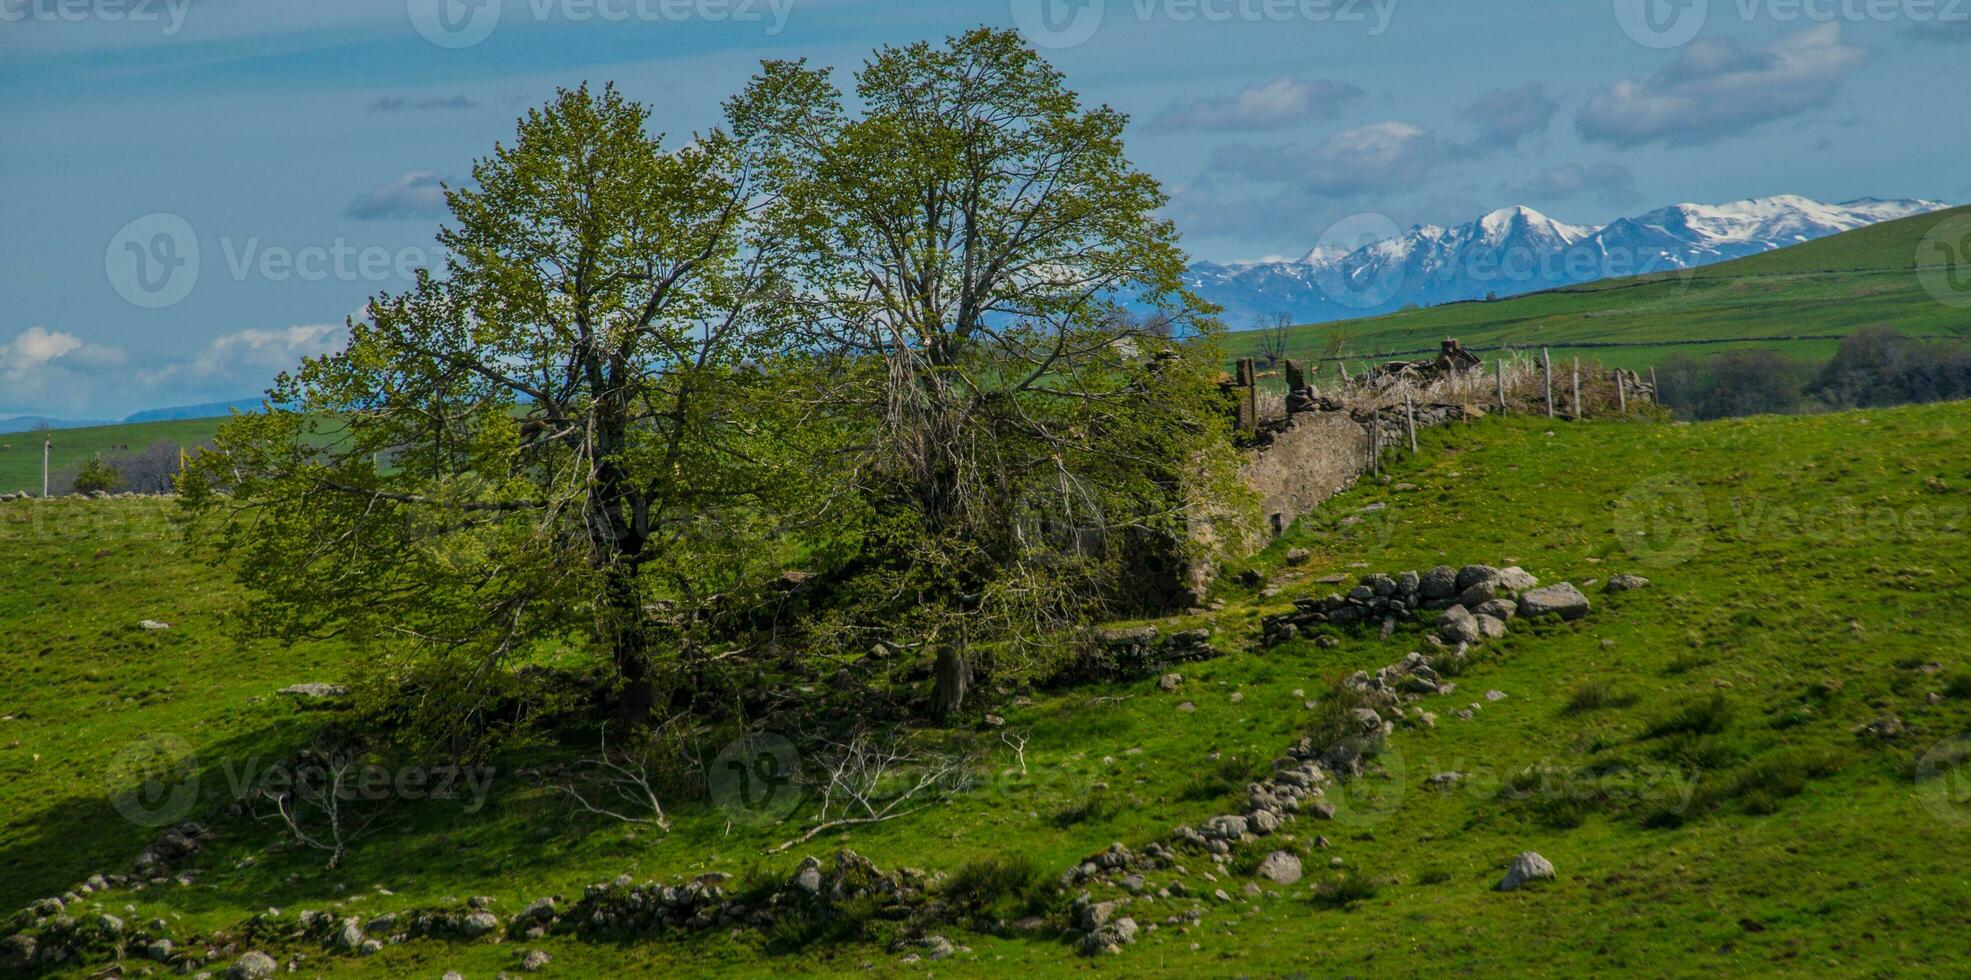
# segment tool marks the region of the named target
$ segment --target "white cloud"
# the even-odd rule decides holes
[[[215,337],[189,359],[138,372],[138,383],[154,388],[181,387],[213,391],[246,388],[259,391],[278,373],[295,368],[304,357],[315,357],[341,349],[346,342],[346,328],[340,324],[313,324],[274,329],[247,329]]]
[[[1293,147],[1257,148],[1241,145],[1223,148],[1214,155],[1214,164],[1219,169],[1259,179],[1287,183],[1325,197],[1342,197],[1365,192],[1390,191],[1413,187],[1443,160],[1444,148],[1433,135],[1411,123],[1385,122],[1337,132],[1312,148]]]
[[[1314,118],[1334,118],[1345,104],[1364,95],[1362,90],[1350,84],[1328,79],[1303,79],[1290,75],[1284,75],[1263,83],[1246,87],[1228,97],[1207,98],[1169,106],[1152,121],[1155,128],[1170,130],[1255,130],[1279,128]]]
[[[1839,23],[1829,23],[1783,39],[1763,51],[1747,51],[1729,39],[1705,39],[1690,44],[1676,62],[1648,79],[1621,81],[1593,98],[1576,116],[1582,138],[1622,146],[1636,146],[1660,140],[1672,146],[1700,145],[1744,132],[1760,124],[1788,117],[1829,104],[1849,74],[1868,62],[1868,51],[1842,42]]]
[[[344,211],[345,216],[361,220],[395,220],[437,217],[446,213],[443,178],[434,171],[422,170],[408,172],[387,183],[371,189],[355,199]]]

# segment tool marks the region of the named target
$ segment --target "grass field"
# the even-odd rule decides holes
[[[1971,747],[1971,403],[1690,425],[1498,419],[1424,433],[1422,453],[1327,504],[1250,564],[1277,594],[1221,580],[1222,610],[1163,628],[1210,624],[1224,658],[1186,666],[1176,692],[1142,681],[998,699],[1007,727],[969,733],[992,749],[978,786],[946,805],[765,856],[813,814],[803,808],[781,823],[740,821],[701,798],[676,801],[670,833],[572,817],[562,796],[525,775],[538,753],[502,758],[480,809],[460,800],[407,803],[331,872],[318,852],[283,846],[275,824],[222,816],[190,885],[91,894],[72,912],[164,921],[175,935],[236,933],[262,909],[333,909],[338,915],[458,907],[468,895],[490,896],[502,913],[627,872],[640,879],[717,870],[785,879],[800,856],[853,847],[879,864],[951,872],[987,858],[1026,858],[1049,875],[1119,840],[1133,847],[1232,808],[1245,784],[1298,737],[1334,680],[1424,650],[1414,628],[1257,650],[1259,620],[1299,596],[1332,591],[1319,577],[1485,561],[1583,585],[1596,609],[1578,624],[1519,624],[1457,675],[1455,693],[1423,699],[1437,725],[1398,728],[1374,767],[1346,791],[1352,820],[1287,826],[1310,871],[1304,882],[1247,893],[1243,876],[1206,881],[1202,856],[1183,879],[1198,898],[1138,898],[1127,913],[1146,924],[1202,904],[1201,922],[1144,933],[1113,962],[1082,961],[1060,940],[939,927],[967,951],[941,963],[906,964],[889,946],[895,923],[809,946],[739,928],[685,939],[402,942],[370,958],[329,957],[318,944],[267,948],[342,976],[495,975],[536,947],[555,957],[543,975],[768,973],[1055,974],[1120,969],[1137,976],[1710,973],[1964,974],[1971,952],[1950,938],[1971,929],[1971,817],[1959,764]],[[106,794],[127,789],[129,750],[167,740],[185,751],[203,803],[224,803],[240,775],[292,751],[338,712],[301,710],[273,692],[288,683],[347,680],[358,656],[334,640],[291,647],[234,643],[224,629],[239,597],[223,572],[184,559],[164,501],[22,502],[0,513],[0,910],[62,892],[93,871],[122,871],[156,831],[121,818]],[[1491,890],[1511,856],[1530,848],[1554,861],[1559,879],[1506,895]],[[1620,572],[1649,576],[1652,588],[1606,597],[1594,584]],[[1358,887],[1353,904],[1318,900],[1312,889],[1345,880]],[[1892,714],[1902,730],[1891,738],[1858,731]],[[1027,736],[1023,761],[996,736]],[[1447,789],[1427,780],[1453,770],[1467,777]],[[51,970],[91,976],[102,963]]]
[[[1866,326],[1889,325],[1913,336],[1971,338],[1971,304],[1946,305],[1926,290],[1917,273],[1918,246],[1937,224],[1971,215],[1967,207],[1886,223],[1739,260],[1682,272],[1613,280],[1496,301],[1455,304],[1339,323],[1293,327],[1287,356],[1319,357],[1336,329],[1347,335],[1345,353],[1354,361],[1374,362],[1388,352],[1432,350],[1447,336],[1473,347],[1551,348],[1555,355],[1592,357],[1611,367],[1644,369],[1676,353],[1701,355],[1732,349],[1774,349],[1817,364],[1829,359],[1842,336]],[[1258,355],[1262,338],[1255,332],[1237,332],[1226,339],[1232,357]]]
[[[57,474],[72,470],[96,453],[108,458],[141,451],[156,441],[168,441],[189,449],[207,442],[225,420],[221,417],[121,424],[57,430],[0,434],[0,492],[30,491],[38,495],[42,486],[42,451],[44,438],[51,439],[50,469]]]

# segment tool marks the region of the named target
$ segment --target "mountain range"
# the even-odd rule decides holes
[[[1228,264],[1198,262],[1187,269],[1186,283],[1203,298],[1224,307],[1223,320],[1235,330],[1257,325],[1283,312],[1296,323],[1324,322],[1386,313],[1409,307],[1498,298],[1609,278],[1687,269],[1785,247],[1881,222],[1946,208],[1945,204],[1925,200],[1865,198],[1833,205],[1787,194],[1717,205],[1679,204],[1596,227],[1566,224],[1526,207],[1504,208],[1454,228],[1421,225],[1394,236],[1354,244],[1321,243],[1297,260]]]

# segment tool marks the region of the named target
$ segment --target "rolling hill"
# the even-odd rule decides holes
[[[1334,498],[1215,590],[1222,609],[1148,624],[1165,633],[1206,629],[1217,657],[1169,668],[1182,676],[1039,688],[1013,676],[956,734],[980,751],[976,778],[946,802],[772,851],[814,818],[814,800],[761,816],[685,790],[668,800],[669,830],[582,817],[555,786],[553,744],[499,758],[483,800],[405,799],[331,871],[237,787],[349,714],[276,694],[291,683],[352,681],[372,657],[340,640],[238,644],[226,632],[243,599],[225,571],[190,559],[157,500],[0,504],[0,691],[0,915],[68,893],[57,918],[22,911],[7,930],[78,929],[88,955],[39,968],[47,976],[97,975],[133,933],[171,937],[170,968],[220,974],[250,949],[335,976],[494,975],[545,953],[544,975],[1087,975],[1069,931],[1095,914],[1078,894],[1131,921],[1135,938],[1103,965],[1134,976],[1536,974],[1962,974],[1967,909],[1963,731],[1971,730],[1970,473],[1963,451],[1971,403],[1890,410],[1682,425],[1497,418],[1424,432],[1418,456],[1391,457],[1388,476]],[[1192,848],[1130,880],[1117,873],[1063,889],[1059,873],[1120,841],[1132,850],[1236,808],[1302,734],[1333,723],[1343,678],[1400,663],[1419,649],[1439,658],[1442,686],[1417,698],[1356,776],[1329,789],[1335,820],[1311,812],[1214,860]],[[1506,637],[1449,661],[1409,624],[1392,633],[1341,627],[1266,647],[1260,622],[1366,574],[1468,562],[1509,565],[1584,589],[1593,608],[1577,622],[1514,620]],[[613,896],[671,896],[716,882],[735,903],[798,893],[805,854],[834,882],[844,848],[884,869],[921,868],[927,894],[964,912],[907,916],[880,902],[823,900],[773,927],[726,921],[696,932],[614,925]],[[83,880],[124,871],[159,831],[119,815],[138,754],[168,747],[209,823],[202,845],[159,884]],[[1550,859],[1557,877],[1511,893],[1493,890],[1510,860],[1528,850]],[[1294,857],[1306,875],[1288,884],[1255,876],[1271,850]],[[366,956],[337,946],[347,922],[385,940]],[[1624,572],[1648,576],[1649,587],[1612,595],[1601,584]],[[444,926],[487,911],[476,939]],[[542,907],[554,927],[524,935]]]
[[[1696,269],[1585,284],[1489,302],[1466,302],[1336,323],[1299,326],[1289,331],[1288,356],[1315,358],[1339,332],[1348,358],[1369,362],[1399,352],[1434,350],[1443,338],[1455,337],[1472,348],[1552,348],[1556,355],[1588,354],[1611,366],[1645,368],[1674,352],[1702,353],[1737,348],[1769,348],[1816,362],[1830,356],[1841,337],[1864,326],[1888,325],[1913,336],[1971,338],[1971,308],[1940,302],[1917,277],[1919,243],[1940,223],[1971,216],[1971,208],[1960,208],[1887,222],[1798,245]],[[1233,357],[1261,353],[1262,331],[1238,331],[1224,341]]]

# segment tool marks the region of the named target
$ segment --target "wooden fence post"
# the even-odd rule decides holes
[[[1572,374],[1572,390],[1574,415],[1577,420],[1582,420],[1586,418],[1580,390],[1580,364],[1578,356],[1573,359]]]
[[[1550,353],[1547,348],[1542,348],[1542,364],[1543,384],[1545,395],[1546,416],[1550,419],[1555,415],[1552,386]]]
[[[1495,359],[1495,374],[1499,409],[1502,415],[1506,414],[1507,406],[1503,373],[1504,359]]]
[[[1620,415],[1626,419],[1627,414],[1626,397],[1626,373],[1618,368],[1615,372],[1615,377],[1618,396],[1618,407]]]
[[[1658,386],[1656,370],[1653,364],[1650,368],[1651,396],[1651,402],[1653,405],[1660,404],[1660,389]]]
[[[1413,401],[1409,387],[1405,387],[1406,429],[1411,452],[1414,458],[1418,453],[1418,449],[1416,433],[1416,424]]]

